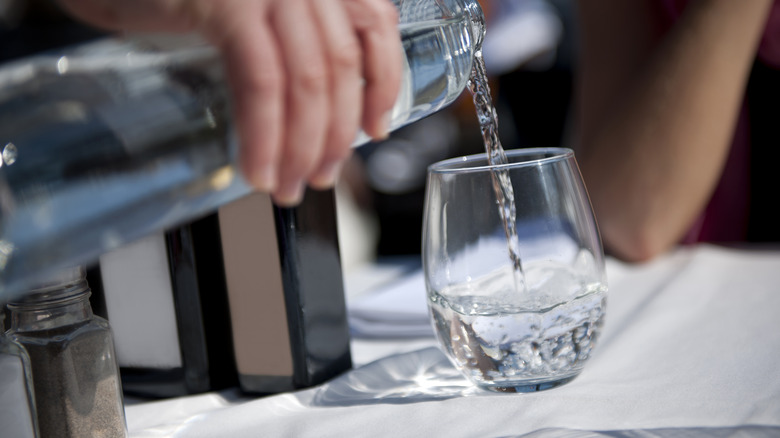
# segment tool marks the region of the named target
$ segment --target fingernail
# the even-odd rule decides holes
[[[340,162],[334,161],[323,165],[314,177],[310,181],[312,186],[319,189],[327,189],[333,187],[336,183],[338,177],[342,166]]]
[[[285,207],[294,206],[300,203],[302,199],[305,186],[303,181],[295,181],[291,182],[288,182],[280,186],[273,194],[273,198],[277,205]]]
[[[272,165],[268,165],[252,174],[249,183],[258,190],[265,192],[271,192],[275,190],[277,185],[276,176],[276,168]]]
[[[383,140],[388,138],[389,136],[390,123],[392,114],[390,110],[381,117],[373,132],[372,136],[374,140]]]

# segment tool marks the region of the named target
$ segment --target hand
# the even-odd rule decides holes
[[[240,159],[243,175],[256,189],[271,193],[276,203],[283,206],[292,206],[300,201],[306,184],[322,189],[333,186],[343,163],[351,151],[351,144],[361,126],[374,140],[387,137],[389,116],[400,86],[402,49],[397,28],[397,12],[390,0],[59,0],[73,15],[93,25],[113,30],[169,32],[199,32],[220,50],[233,96],[234,110],[241,147]]]

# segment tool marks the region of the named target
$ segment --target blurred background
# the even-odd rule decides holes
[[[422,217],[426,169],[433,162],[460,155],[484,152],[484,147],[470,94],[465,92],[453,105],[427,118],[392,133],[388,140],[357,148],[343,173],[337,189],[339,235],[344,272],[378,258],[420,254]],[[483,52],[499,119],[500,137],[505,149],[545,146],[565,146],[567,142],[574,62],[576,58],[573,0],[480,0],[487,19],[487,31]],[[101,32],[74,21],[60,11],[53,0],[0,0],[0,63],[41,51],[78,43],[104,36]]]

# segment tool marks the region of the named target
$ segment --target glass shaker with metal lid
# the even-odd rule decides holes
[[[32,438],[38,436],[29,356],[23,347],[2,333],[5,314],[0,308],[0,423],[3,435],[19,438]]]
[[[38,424],[42,437],[122,437],[127,436],[120,377],[114,351],[113,338],[107,321],[93,314],[89,300],[90,292],[84,268],[76,266],[39,279],[36,286],[7,305],[11,315],[11,326],[6,335],[25,347],[30,357]]]

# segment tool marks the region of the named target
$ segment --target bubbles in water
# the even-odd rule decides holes
[[[598,338],[603,321],[605,306],[605,288],[595,286],[589,289],[582,289],[567,300],[544,310],[520,310],[475,314],[464,314],[457,310],[472,306],[458,306],[460,300],[466,300],[470,303],[480,301],[477,296],[433,300],[431,306],[435,317],[437,334],[456,365],[466,375],[477,383],[492,386],[519,386],[531,381],[536,383],[570,378],[580,372]],[[458,327],[458,331],[465,330],[468,336],[450,336],[451,327]],[[443,306],[442,302],[453,306]]]

